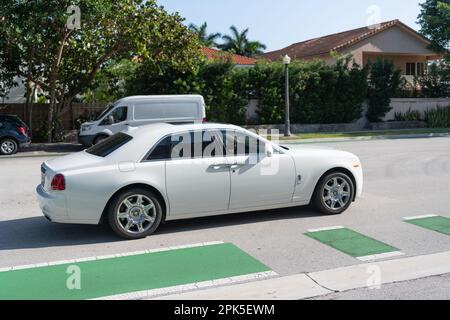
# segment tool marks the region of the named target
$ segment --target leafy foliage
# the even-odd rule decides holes
[[[216,47],[218,46],[217,39],[219,39],[222,35],[219,33],[213,33],[209,34],[207,31],[208,26],[206,22],[200,26],[194,25],[196,24],[191,24],[189,25],[189,29],[195,33],[198,37],[200,42],[205,46],[211,48]]]
[[[50,102],[49,123],[53,123],[54,113],[91,85],[99,70],[103,69],[111,59],[117,60],[128,59],[138,56],[143,60],[147,60],[154,65],[169,61],[175,69],[186,69],[196,65],[201,55],[197,37],[183,25],[183,19],[177,14],[169,14],[153,0],[146,1],[136,0],[109,1],[105,0],[57,0],[19,1],[7,0],[2,5],[0,16],[7,17],[1,22],[0,33],[1,44],[0,53],[0,71],[13,67],[17,74],[33,81],[50,93]],[[66,9],[74,4],[81,9],[81,29],[68,28],[66,23],[70,15]],[[49,141],[52,137],[52,130],[49,124]]]
[[[398,91],[400,90],[402,83],[401,71],[394,66],[393,62],[386,60],[379,59],[374,63],[369,63],[370,72],[369,79],[369,88],[368,92],[369,108],[367,115],[367,118],[372,122],[378,122],[392,109],[390,106],[391,97],[395,96]]]
[[[449,106],[445,108],[439,108],[432,110],[427,111],[425,114],[425,120],[427,123],[428,127],[433,128],[450,128],[450,106]]]
[[[230,27],[231,35],[224,35],[222,38],[225,43],[218,45],[219,49],[237,54],[250,57],[257,55],[262,54],[266,48],[266,45],[258,41],[250,41],[248,38],[249,28],[242,31],[239,31],[235,25]]]
[[[419,17],[419,23],[421,26],[421,33],[430,38],[433,42],[432,49],[448,54],[446,50],[450,50],[450,0],[427,0],[421,4],[422,9]]]

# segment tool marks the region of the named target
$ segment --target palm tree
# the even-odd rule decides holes
[[[251,57],[257,55],[262,54],[267,46],[258,41],[249,41],[248,36],[249,28],[245,29],[241,33],[234,25],[230,27],[231,35],[226,35],[222,37],[224,43],[218,46],[222,50],[235,53],[241,55]]]
[[[200,41],[204,46],[209,47],[216,47],[218,46],[216,40],[221,37],[221,33],[216,33],[208,34],[207,31],[207,24],[206,22],[199,26],[198,26],[194,24],[190,24],[189,27],[190,30],[197,34]]]

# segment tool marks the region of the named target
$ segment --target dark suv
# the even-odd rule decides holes
[[[24,122],[19,118],[15,116],[7,115],[0,115],[0,155],[11,155],[17,153],[18,148],[28,144],[32,141],[28,135],[28,128]]]

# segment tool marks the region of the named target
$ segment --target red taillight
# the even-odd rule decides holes
[[[20,134],[25,135],[27,134],[27,128],[25,127],[19,127],[18,130]]]
[[[65,179],[64,175],[60,174],[57,174],[53,179],[51,185],[51,189],[55,191],[64,191],[65,189]]]
[[[207,118],[205,116],[203,119],[203,123],[206,123],[207,122]]]

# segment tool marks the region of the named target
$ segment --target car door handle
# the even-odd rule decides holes
[[[228,168],[226,169],[230,168],[230,164],[220,163],[216,164],[214,164],[210,167],[214,169],[214,170],[218,170]]]
[[[243,166],[245,166],[245,164],[241,163],[236,163],[229,165],[232,170],[236,170]]]

